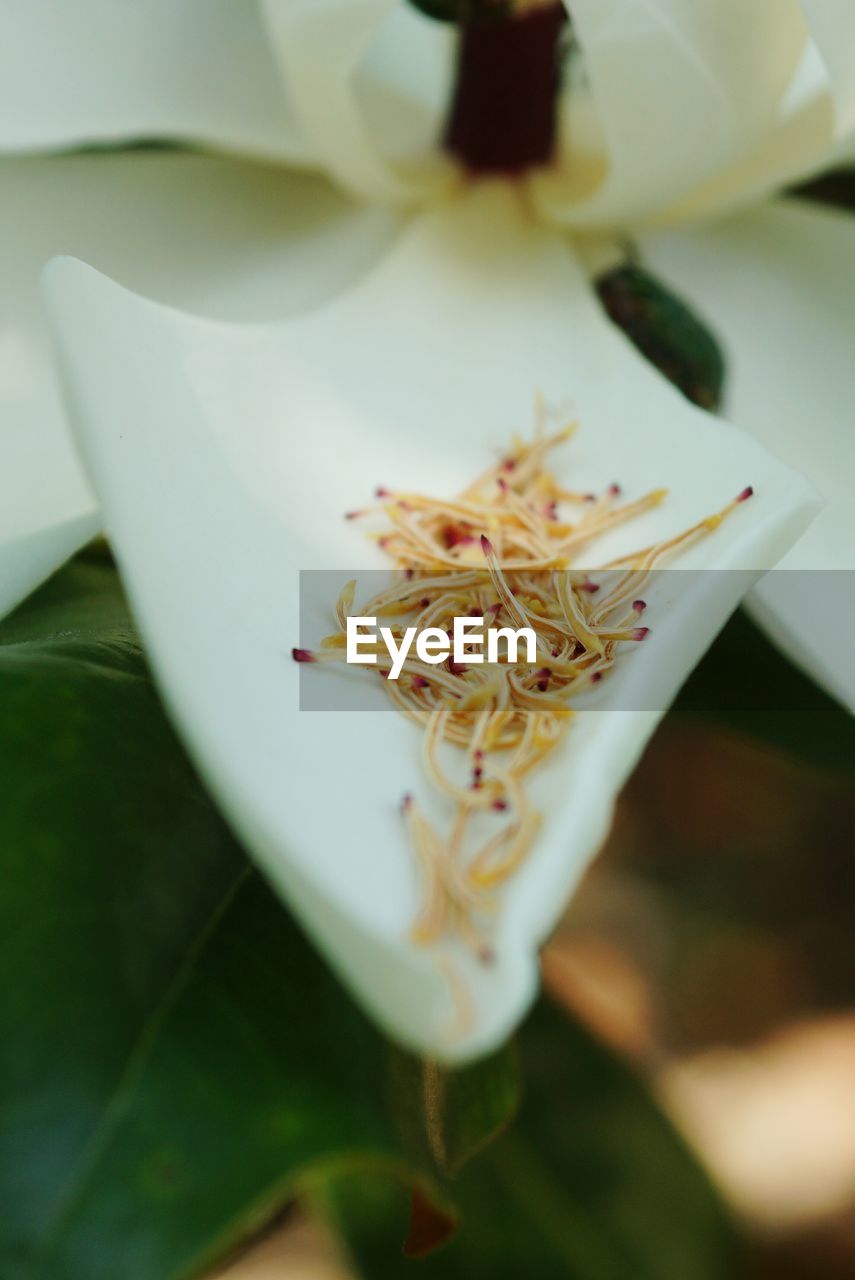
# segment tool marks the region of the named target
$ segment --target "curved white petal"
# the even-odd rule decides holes
[[[812,41],[807,46],[795,76],[780,106],[777,117],[755,148],[738,162],[691,192],[656,218],[655,222],[670,225],[689,220],[721,215],[757,202],[774,191],[804,179],[839,160],[833,101],[827,71]]]
[[[450,175],[452,167],[437,148],[443,115],[450,93],[453,33],[446,24],[431,21],[400,0],[261,0],[272,42],[311,150],[337,179],[362,197],[399,203],[414,202]]]
[[[659,717],[655,710],[615,710],[583,714],[561,750],[532,782],[533,802],[546,813],[542,839],[502,899],[492,968],[456,954],[475,1008],[467,1029],[452,1031],[452,998],[435,953],[407,941],[418,898],[418,877],[397,813],[400,796],[412,789],[435,809],[420,763],[421,732],[393,712],[300,712],[297,669],[287,654],[299,636],[297,584],[299,570],[378,564],[360,529],[340,516],[379,481],[452,494],[512,435],[530,425],[536,391],[555,401],[571,399],[583,426],[561,469],[583,487],[602,487],[617,476],[633,495],[665,483],[673,496],[631,531],[613,532],[601,556],[678,530],[754,482],[757,496],[681,562],[686,566],[733,569],[771,564],[801,530],[815,508],[812,490],[746,436],[693,409],[607,324],[561,237],[530,222],[511,187],[488,184],[415,220],[383,263],[349,294],[304,319],[254,330],[206,323],[140,301],[73,259],[52,263],[45,281],[68,398],[89,472],[102,501],[128,589],[168,702],[209,781],[241,834],[348,983],[385,1026],[409,1044],[450,1059],[484,1052],[507,1034],[532,997],[536,982],[535,951],[607,830],[614,798]],[[740,595],[740,574],[708,573],[680,613],[683,629],[633,651],[627,678],[671,697]]]
[[[357,207],[318,178],[283,174],[265,166],[180,154],[137,154],[0,161],[0,397],[0,616],[96,531],[100,519],[75,457],[55,387],[39,285],[40,267],[58,251],[83,255],[124,282],[151,296],[213,316],[256,320],[282,316],[319,304],[358,277],[386,247],[396,232],[397,220],[389,213]]]
[[[833,90],[839,135],[849,134],[855,127],[855,8],[850,0],[801,0],[802,5],[812,36],[828,70]]]
[[[572,134],[560,167],[541,176],[534,183],[537,200],[549,217],[577,227],[619,226],[645,220],[750,154],[776,121],[780,104],[804,49],[807,33],[795,0],[691,0],[568,0],[567,5],[583,55],[582,67],[573,64],[566,119],[573,130],[574,80],[584,70],[605,148],[605,173],[591,194],[591,156],[576,157]]]
[[[309,160],[270,51],[255,0],[0,0],[0,151],[56,149],[139,137],[190,140],[293,163]]]
[[[855,666],[852,637],[855,632],[855,342],[855,224],[851,217],[794,202],[771,205],[705,230],[660,233],[644,244],[651,263],[690,298],[726,341],[730,411],[771,449],[810,478],[828,502],[820,516],[773,573],[752,594],[752,609],[791,656],[855,711]]]

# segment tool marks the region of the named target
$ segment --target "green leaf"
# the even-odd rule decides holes
[[[716,410],[721,404],[725,375],[725,361],[716,337],[684,300],[639,265],[628,264],[611,270],[596,281],[598,295],[611,320],[619,327],[646,358],[690,400],[707,410]]]
[[[695,670],[681,692],[674,709],[677,714],[711,722],[766,743],[821,770],[852,772],[855,767],[855,719],[797,668],[765,636],[743,610],[736,613],[699,666]]]
[[[443,1073],[389,1045],[352,1004],[264,882],[256,875],[194,775],[160,708],[112,567],[78,561],[0,628],[0,857],[0,932],[4,981],[0,990],[0,1208],[0,1275],[26,1280],[163,1280],[192,1274],[263,1222],[307,1180],[317,1186],[332,1169],[381,1165],[441,1196],[446,1163],[456,1166],[506,1120],[515,1102],[516,1065],[506,1053],[456,1075]]]
[[[409,0],[413,7],[434,20],[452,23],[500,21],[511,14],[512,8],[511,0]]]
[[[740,1280],[740,1263],[733,1235],[707,1179],[634,1076],[576,1024],[543,1000],[520,1034],[527,1092],[516,1124],[467,1167],[455,1187],[462,1215],[460,1231],[449,1245],[419,1264],[418,1275],[426,1280],[467,1280],[481,1275],[500,1280],[529,1276],[550,1280]],[[407,1193],[389,1179],[347,1177],[327,1185],[313,1196],[314,1204],[344,1236],[365,1280],[396,1280],[416,1273],[392,1244],[408,1221]]]

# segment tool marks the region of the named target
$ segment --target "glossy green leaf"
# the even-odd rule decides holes
[[[595,288],[610,318],[627,336],[645,357],[652,363],[692,401],[705,409],[716,410],[721,404],[725,375],[725,363],[721,348],[714,334],[689,305],[662,282],[638,265],[626,264],[612,270],[597,279]]]
[[[4,977],[0,993],[0,1275],[20,1280],[164,1280],[197,1274],[206,1262],[259,1225],[307,1179],[317,1184],[333,1169],[378,1164],[433,1189],[505,1120],[515,1103],[515,1065],[507,1053],[452,1076],[391,1047],[352,1004],[273,894],[253,870],[200,785],[162,713],[111,566],[91,560],[72,565],[0,628],[0,858],[0,948]]]
[[[526,1091],[520,1116],[510,1130],[467,1167],[454,1188],[462,1214],[460,1231],[450,1244],[418,1265],[423,1280],[465,1280],[482,1275],[494,1280],[515,1280],[529,1276],[548,1280],[740,1280],[738,1248],[710,1184],[638,1080],[587,1033],[546,1001],[541,1002],[520,1034]],[[344,1235],[364,1280],[400,1280],[416,1273],[392,1243],[406,1225],[409,1211],[406,1191],[389,1179],[346,1177],[316,1191],[313,1204]]]

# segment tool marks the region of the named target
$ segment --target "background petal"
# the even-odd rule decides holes
[[[271,319],[316,305],[353,281],[381,254],[395,234],[397,222],[390,213],[358,207],[319,178],[282,174],[267,167],[198,156],[142,153],[125,156],[77,156],[0,161],[0,277],[4,281],[0,297],[0,615],[11,607],[99,527],[95,504],[77,464],[56,392],[38,283],[41,266],[60,250],[82,254],[144,294],[213,316],[249,320]]]
[[[261,0],[271,39],[309,146],[330,173],[346,186],[366,198],[398,203],[412,201],[427,192],[451,168],[437,147],[450,90],[454,33],[448,25],[430,20],[400,0]]]
[[[855,8],[849,0],[802,0],[802,5],[812,36],[828,70],[833,92],[839,134],[850,134],[855,127]]]
[[[776,117],[755,147],[735,164],[694,190],[662,213],[656,220],[668,224],[721,215],[757,202],[774,191],[808,177],[838,160],[838,145],[832,96],[827,71],[814,44],[810,41],[805,50],[797,71],[781,103]]]
[[[535,950],[606,832],[615,795],[660,716],[658,710],[589,712],[532,785],[533,803],[547,814],[542,839],[504,897],[495,940],[496,963],[488,968],[454,950],[475,1008],[469,1026],[452,1032],[453,1002],[436,955],[407,940],[420,889],[397,809],[404,790],[423,794],[421,733],[399,715],[366,711],[299,712],[298,669],[288,655],[300,635],[298,571],[382,564],[382,556],[342,514],[383,482],[452,494],[532,418],[535,394],[573,404],[583,429],[559,471],[587,491],[620,479],[632,495],[664,483],[672,488],[670,500],[599,547],[602,557],[677,532],[754,482],[756,498],[680,561],[685,566],[743,570],[773,562],[813,513],[812,491],[748,437],[695,410],[642,360],[604,318],[561,237],[530,222],[508,184],[484,185],[414,221],[383,264],[349,294],[306,318],[254,330],[202,322],[144,303],[73,260],[51,265],[47,288],[70,405],[138,619],[169,703],[206,776],[248,845],[363,1002],[399,1038],[444,1057],[472,1056],[504,1038],[531,998],[536,982]],[[680,636],[633,651],[629,680],[654,683],[667,701],[736,603],[742,576],[707,572],[700,599],[684,600]]]
[[[660,233],[643,242],[651,264],[691,298],[725,341],[729,372],[728,410],[782,458],[805,473],[828,501],[824,510],[778,568],[797,571],[772,573],[752,594],[753,610],[791,655],[855,711],[855,666],[852,642],[855,626],[855,499],[855,375],[852,370],[855,347],[855,224],[853,217],[791,201],[759,209],[719,225],[700,230]],[[844,570],[845,574],[822,574],[821,570]]]
[[[133,138],[187,139],[289,162],[306,162],[308,157],[271,54],[254,0],[53,0],[0,0],[0,150],[54,149]]]
[[[571,66],[567,103],[568,125],[573,128],[574,96],[586,79],[605,150],[603,179],[589,195],[591,163],[576,164],[572,136],[560,170],[544,174],[534,183],[539,202],[551,216],[576,226],[620,225],[648,218],[750,154],[777,119],[779,107],[804,49],[807,33],[796,0],[692,0],[573,0],[567,3],[583,58]]]

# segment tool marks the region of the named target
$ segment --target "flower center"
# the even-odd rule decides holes
[[[444,139],[446,147],[474,174],[517,174],[549,163],[554,155],[556,131],[556,105],[560,81],[560,43],[567,12],[560,0],[516,0],[505,13],[491,17],[474,17],[462,20],[455,89]]]

